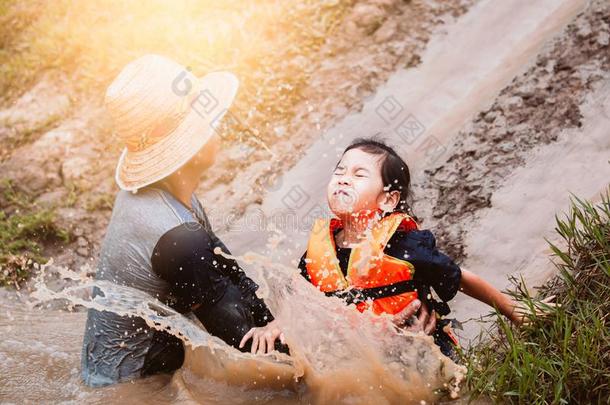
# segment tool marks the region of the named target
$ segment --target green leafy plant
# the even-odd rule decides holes
[[[20,284],[27,279],[37,263],[45,263],[46,259],[42,254],[42,247],[41,242],[53,240],[68,242],[71,238],[71,233],[57,226],[54,211],[50,209],[40,209],[26,196],[15,190],[10,181],[4,180],[2,184],[3,190],[4,206],[0,211],[0,286],[6,286],[11,285],[19,289]]]
[[[473,397],[486,396],[499,403],[560,404],[610,403],[610,190],[607,190],[598,205],[573,197],[570,212],[563,218],[556,217],[556,230],[566,244],[563,248],[549,242],[554,254],[558,274],[541,289],[538,297],[534,298],[522,287],[512,294],[527,306],[530,322],[517,330],[498,315],[497,320],[498,331],[490,340],[472,348],[463,357],[469,368],[467,383]],[[554,296],[555,306],[549,305],[541,300]],[[541,308],[547,316],[539,316]]]

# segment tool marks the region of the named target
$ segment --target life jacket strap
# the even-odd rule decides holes
[[[371,300],[375,300],[378,299],[416,291],[416,286],[414,280],[407,280],[383,286],[363,289],[352,288],[344,290],[334,291],[324,293],[328,296],[333,296],[338,297],[346,301],[347,304],[357,304]]]
[[[342,299],[348,304],[357,304],[371,300],[389,297],[409,292],[413,292],[418,290],[417,286],[414,280],[406,280],[384,286],[363,289],[351,288],[344,290],[326,292],[324,295],[337,297]],[[423,300],[428,305],[430,310],[433,310],[441,316],[445,316],[451,312],[447,302],[439,302],[432,298],[424,298]]]

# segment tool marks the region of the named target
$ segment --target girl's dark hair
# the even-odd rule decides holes
[[[413,212],[411,206],[412,197],[410,183],[410,172],[407,164],[396,152],[393,148],[389,146],[381,139],[374,137],[372,138],[359,138],[355,140],[344,150],[343,154],[352,149],[358,149],[370,154],[382,156],[381,169],[381,174],[384,187],[388,187],[387,191],[399,191],[400,195],[400,200],[393,212],[405,212],[417,221],[417,218]]]

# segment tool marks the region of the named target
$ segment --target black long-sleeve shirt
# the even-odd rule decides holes
[[[204,304],[211,305],[221,300],[229,284],[237,286],[241,293],[240,304],[252,313],[256,326],[262,326],[271,321],[273,317],[262,299],[258,298],[255,293],[259,286],[247,276],[236,261],[214,253],[215,248],[219,248],[226,254],[230,254],[229,250],[211,230],[205,217],[203,224],[197,223],[190,223],[182,224],[165,233],[156,244],[151,258],[153,271],[170,284],[170,297],[167,303],[179,312],[188,312],[195,306]]]

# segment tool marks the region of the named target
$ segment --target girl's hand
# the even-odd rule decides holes
[[[423,332],[427,335],[432,334],[436,328],[436,316],[433,310],[431,314],[427,306],[416,299],[402,311],[394,316],[393,322],[399,327],[414,333]],[[421,308],[419,316],[416,316],[417,311]]]
[[[243,348],[247,341],[252,338],[251,354],[263,354],[272,352],[274,349],[275,342],[278,336],[283,345],[285,341],[284,335],[280,329],[276,320],[275,320],[262,327],[256,327],[249,330],[244,336],[239,344],[239,348]]]
[[[539,301],[532,301],[533,307],[522,301],[518,301],[514,306],[513,312],[509,318],[516,326],[521,326],[530,324],[534,318],[544,318],[550,315],[558,306],[560,305],[554,302],[555,296],[553,295]]]

